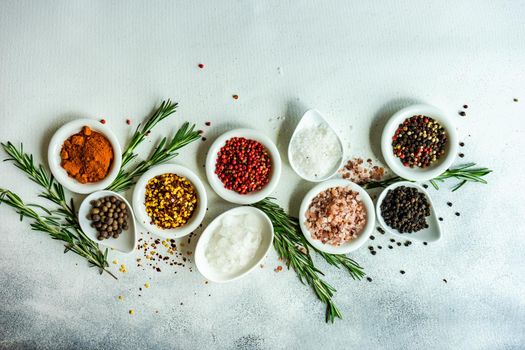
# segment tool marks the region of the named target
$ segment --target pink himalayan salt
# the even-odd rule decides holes
[[[359,193],[351,190],[349,187],[340,186],[331,188],[321,192],[314,197],[306,213],[306,219],[305,223],[313,238],[319,240],[323,243],[338,246],[351,240],[357,238],[362,231],[366,223],[366,210],[362,202],[359,197]]]

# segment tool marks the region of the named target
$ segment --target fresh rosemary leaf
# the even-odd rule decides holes
[[[289,215],[277,204],[273,202],[274,198],[266,198],[261,201],[251,205],[261,210],[267,214],[273,224],[274,230],[274,246],[280,258],[284,260],[288,268],[292,267],[295,271],[300,281],[304,284],[310,285],[313,289],[319,300],[326,304],[326,322],[334,322],[335,318],[342,318],[342,314],[333,301],[332,298],[336,290],[328,283],[319,277],[324,274],[315,265],[310,254],[310,247],[316,251],[330,264],[339,268],[342,266],[347,270],[353,279],[360,279],[365,275],[361,266],[351,259],[346,256],[329,254],[321,252],[310,246],[301,232],[298,219]]]
[[[452,191],[456,191],[468,182],[487,184],[487,182],[483,177],[492,172],[493,171],[485,167],[479,168],[472,168],[477,164],[473,163],[469,163],[449,169],[442,174],[428,181],[437,191],[439,188],[437,181],[442,182],[451,178],[461,181],[452,188]],[[383,188],[400,181],[407,181],[407,180],[397,176],[385,180],[368,182],[362,186],[366,189]]]

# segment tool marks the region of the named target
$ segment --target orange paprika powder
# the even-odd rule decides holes
[[[88,183],[101,181],[107,176],[114,158],[114,153],[111,144],[103,134],[94,131],[85,125],[80,132],[69,137],[64,143],[60,154],[62,160],[61,165],[67,172],[69,176],[74,178],[81,183]]]

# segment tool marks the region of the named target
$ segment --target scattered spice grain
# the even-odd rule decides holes
[[[466,112],[464,111],[459,111],[458,115],[459,114],[461,116],[466,116]]]
[[[338,171],[344,179],[347,179],[360,185],[362,185],[371,181],[380,181],[385,174],[385,169],[376,165],[373,165],[372,160],[368,159],[365,164],[364,159],[356,157],[347,161],[343,168]]]

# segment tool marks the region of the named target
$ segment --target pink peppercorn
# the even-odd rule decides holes
[[[271,170],[271,160],[268,152],[260,142],[243,138],[234,137],[226,142],[218,153],[215,168],[215,175],[216,173],[226,189],[232,190],[240,194],[245,194],[261,190],[269,182]]]
[[[101,119],[100,121],[101,122],[99,123],[106,124],[106,120],[105,119]]]

